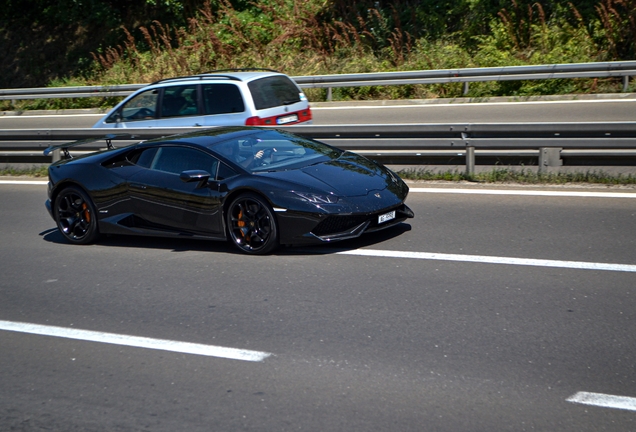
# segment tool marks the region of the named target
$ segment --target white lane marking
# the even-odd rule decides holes
[[[460,194],[479,194],[502,195],[537,196],[559,197],[614,198],[636,198],[636,193],[601,192],[587,192],[565,191],[552,191],[530,190],[509,190],[487,189],[460,189],[438,188],[410,188],[409,192],[419,193]]]
[[[312,111],[315,110],[350,110],[354,107],[356,110],[365,109],[388,109],[419,108],[431,108],[443,106],[446,107],[450,106],[454,107],[470,107],[477,108],[487,106],[505,106],[518,105],[559,104],[616,103],[636,103],[636,99],[605,99],[603,100],[578,100],[544,101],[526,101],[504,102],[448,102],[402,104],[400,105],[359,105],[353,104],[349,105],[327,106],[311,106]]]
[[[564,197],[604,198],[636,198],[636,192],[632,193],[606,192],[587,192],[565,191],[551,191],[529,190],[468,189],[434,188],[419,188],[411,187],[409,191],[415,193],[464,194],[479,194],[502,195],[537,196]],[[27,180],[0,180],[0,184],[15,185],[47,185],[49,181]]]
[[[256,362],[260,362],[271,355],[271,353],[223,347],[175,341],[125,335],[68,328],[27,323],[6,321],[0,320],[0,330],[10,331],[56,337],[126,346],[159,350],[239,360]]]
[[[363,249],[356,250],[348,250],[336,252],[338,254],[360,256],[370,256],[377,257],[400,258],[468,262],[495,264],[520,265],[529,266],[550,267],[593,270],[636,272],[636,265],[569,261],[516,258],[489,256],[469,255],[434,253]]]
[[[49,183],[46,181],[42,181],[20,180],[0,180],[0,184],[15,185],[46,185]]]
[[[13,120],[24,118],[62,118],[85,117],[103,117],[106,113],[97,114],[93,113],[84,113],[80,114],[50,114],[28,115],[6,115],[0,116],[0,119]]]
[[[598,393],[582,392],[578,392],[565,400],[569,402],[602,407],[636,411],[636,398],[633,397],[617,396]]]

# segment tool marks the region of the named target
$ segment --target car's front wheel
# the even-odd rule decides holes
[[[74,244],[87,244],[93,242],[99,235],[95,210],[89,196],[80,188],[73,186],[69,186],[62,190],[55,199],[54,210],[54,216],[59,230],[68,241]]]
[[[267,202],[262,198],[255,194],[244,194],[232,201],[228,208],[226,216],[226,220],[229,236],[233,243],[243,252],[251,254],[264,254],[270,252],[278,246],[278,230],[276,220],[273,211]]]

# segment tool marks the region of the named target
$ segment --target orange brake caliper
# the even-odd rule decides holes
[[[245,221],[243,219],[243,212],[244,211],[240,210],[238,215],[238,219],[237,224],[239,228],[244,228],[246,225]],[[241,236],[245,238],[245,234],[242,229],[238,230],[240,231]],[[249,237],[247,237],[246,240],[249,241]]]
[[[84,212],[84,216],[85,218],[87,223],[90,223],[91,219],[90,212],[89,213],[88,207],[86,203],[82,203],[82,208]]]

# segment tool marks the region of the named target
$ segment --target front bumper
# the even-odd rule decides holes
[[[364,233],[369,233],[385,229],[398,224],[409,218],[414,218],[414,213],[405,203],[396,208],[384,210],[365,215],[336,215],[328,217],[317,225],[308,235],[316,238],[324,242],[349,239],[358,237]],[[396,211],[395,218],[383,223],[379,223],[378,219],[380,215],[392,211]]]
[[[307,214],[292,212],[277,213],[280,228],[280,243],[294,245],[324,243],[356,238],[365,233],[369,233],[389,228],[414,217],[414,213],[405,203],[400,205],[365,214],[333,214],[329,215]],[[396,211],[395,218],[383,223],[378,223],[378,217],[391,211]]]

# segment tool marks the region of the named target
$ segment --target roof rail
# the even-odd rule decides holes
[[[224,72],[238,72],[261,71],[265,71],[269,72],[280,73],[281,72],[275,70],[264,68],[237,68],[233,69],[229,69],[215,70],[202,73],[188,76],[184,76],[169,78],[162,79],[151,83],[151,85],[168,82],[176,81],[197,79],[216,78],[221,78],[230,80],[241,81],[241,79],[237,77],[229,75],[221,74]]]
[[[196,75],[186,76],[162,79],[154,82],[149,85],[151,85],[168,82],[178,81],[193,80],[199,79],[201,80],[207,78],[221,78],[230,80],[241,81],[238,77],[228,75],[216,74],[200,74]]]
[[[225,72],[239,72],[260,71],[265,71],[269,72],[280,73],[279,71],[267,68],[231,68],[227,69],[223,69],[210,71],[202,73],[201,75],[214,73]]]

